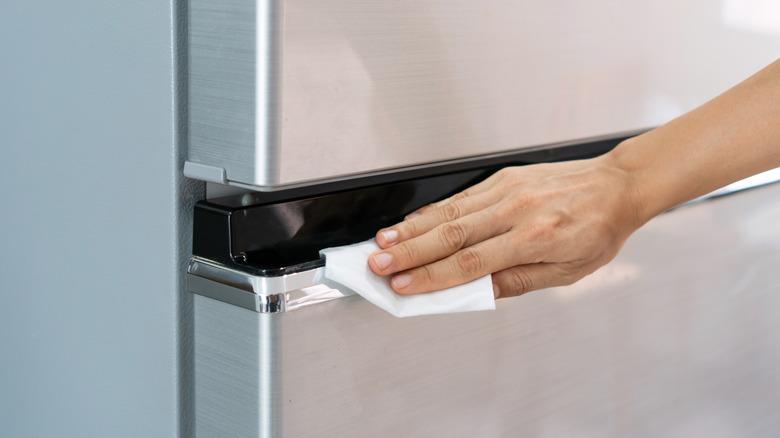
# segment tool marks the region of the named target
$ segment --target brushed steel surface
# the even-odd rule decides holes
[[[190,32],[190,161],[224,168],[230,183],[271,189],[440,161],[599,136],[656,126],[705,102],[777,58],[780,53],[780,27],[750,21],[769,15],[760,2],[713,2],[708,0],[637,2],[602,0],[580,3],[561,0],[534,2],[507,0],[393,0],[192,0]]]
[[[282,414],[278,401],[281,370],[279,361],[281,345],[278,336],[278,320],[267,318],[268,314],[258,314],[248,310],[196,295],[194,301],[195,334],[197,338],[194,349],[195,375],[195,436],[221,438],[258,437],[269,438],[281,436]]]
[[[282,17],[282,0],[191,0],[189,4],[189,130],[190,134],[189,159],[195,163],[226,169],[229,179],[236,181],[278,181],[279,161],[279,138],[280,53]]]
[[[286,314],[259,314],[200,296],[195,296],[196,416],[198,436],[279,436],[496,437],[519,436],[552,437],[774,437],[780,429],[780,278],[780,185],[774,184],[674,210],[651,221],[631,238],[620,255],[602,270],[570,287],[550,289],[498,302],[497,311],[396,319],[355,295]]]

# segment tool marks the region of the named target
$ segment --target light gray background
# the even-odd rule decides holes
[[[0,4],[0,286],[0,436],[6,437],[170,437],[187,434],[189,421],[186,417],[190,372],[178,364],[186,363],[188,327],[190,303],[182,288],[182,265],[189,252],[189,210],[195,194],[199,196],[203,188],[180,177],[182,129],[177,108],[184,104],[185,80],[175,81],[177,72],[185,71],[186,59],[177,59],[175,47],[185,30],[176,24],[178,3],[155,0],[113,1],[47,1],[3,0]]]

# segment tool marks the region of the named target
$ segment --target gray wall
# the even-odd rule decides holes
[[[181,292],[181,266],[188,251],[189,206],[202,187],[188,184],[180,177],[182,127],[176,117],[183,83],[174,79],[187,60],[175,58],[176,8],[161,0],[108,1],[2,0],[0,8],[0,280],[0,436],[9,437],[171,437],[187,433],[188,370],[178,364],[187,357],[187,296]]]

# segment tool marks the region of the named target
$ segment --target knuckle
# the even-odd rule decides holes
[[[403,242],[392,249],[396,250],[401,261],[402,265],[406,265],[415,261],[418,254],[417,246],[410,242]]]
[[[491,177],[499,181],[509,178],[514,177],[521,168],[516,166],[509,166],[500,169],[494,173]]]
[[[435,274],[432,267],[429,265],[424,265],[415,270],[419,277],[417,278],[425,284],[431,284],[435,279]]]
[[[549,242],[554,239],[555,234],[554,229],[546,224],[541,224],[533,228],[532,232],[533,240],[539,242]]]
[[[519,200],[524,206],[529,207],[535,207],[539,206],[542,202],[542,195],[535,191],[525,191]]]
[[[521,212],[519,203],[518,203],[511,199],[501,199],[501,201],[493,206],[492,207],[494,217],[503,218],[503,219],[512,220],[519,217],[519,215]]]
[[[553,241],[557,238],[560,231],[565,225],[562,217],[555,215],[542,217],[537,219],[533,225],[528,228],[528,234],[527,236],[530,240],[538,242],[549,242]]]
[[[460,192],[454,195],[449,198],[450,201],[455,201],[463,199],[467,197],[468,196],[465,190],[464,192]]]
[[[515,216],[526,213],[530,210],[532,211],[537,206],[537,197],[538,195],[524,191],[508,191],[502,194],[502,201],[499,207],[500,214]]]
[[[433,204],[428,204],[414,211],[414,213],[423,214],[430,211],[430,210],[434,208]]]
[[[510,172],[511,167],[505,167],[501,169],[500,169],[494,173],[492,177],[497,179],[501,179],[507,176]]]
[[[455,264],[459,272],[471,276],[479,275],[483,271],[484,261],[481,253],[474,249],[468,248],[456,254],[455,259]]]
[[[440,226],[439,230],[439,238],[444,247],[449,250],[456,250],[461,248],[466,244],[467,234],[463,225],[457,222],[449,222]]]
[[[510,282],[508,291],[511,296],[516,296],[521,295],[534,289],[534,283],[531,277],[522,269],[512,269],[509,273],[509,278]]]
[[[395,226],[401,237],[405,238],[417,236],[417,224],[412,221],[404,221]]]
[[[459,204],[454,202],[449,202],[451,203],[446,203],[440,206],[438,210],[443,219],[448,222],[456,220],[462,216],[462,208]]]

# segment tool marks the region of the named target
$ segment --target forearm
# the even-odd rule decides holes
[[[670,208],[738,180],[769,169],[780,166],[780,59],[755,75],[704,105],[656,129],[627,141],[602,158],[624,170],[631,176],[637,194],[639,219],[641,223]]]

